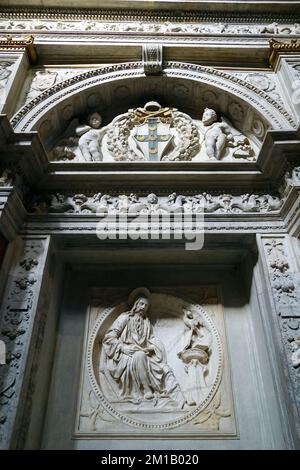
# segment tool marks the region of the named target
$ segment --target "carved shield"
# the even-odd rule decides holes
[[[155,161],[160,160],[170,146],[173,140],[173,136],[170,129],[170,124],[166,124],[162,122],[159,118],[149,118],[144,124],[135,126],[132,133],[132,137],[133,137],[138,149],[143,153],[147,160]]]

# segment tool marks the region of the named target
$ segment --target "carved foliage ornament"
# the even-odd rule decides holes
[[[129,110],[128,114],[120,118],[114,120],[107,133],[107,146],[108,150],[113,156],[116,161],[131,160],[143,160],[147,161],[168,160],[191,160],[196,154],[199,149],[199,136],[197,128],[190,117],[185,114],[180,112],[173,108],[162,108],[157,102],[149,102],[142,108],[138,108],[133,110]]]
[[[0,447],[5,446],[4,441],[8,438],[9,432],[5,426],[11,426],[10,419],[15,411],[15,404],[14,400],[19,382],[19,377],[22,372],[24,351],[25,351],[28,339],[25,337],[30,329],[32,307],[35,299],[35,290],[38,280],[39,258],[42,256],[44,249],[42,240],[28,240],[25,244],[22,258],[15,268],[7,298],[2,305],[2,320],[0,326],[0,337],[6,343],[7,355],[7,359],[6,364],[1,366],[0,373],[0,405],[1,409],[0,428]]]
[[[293,262],[292,255],[289,251],[288,237],[280,236],[269,238],[266,236],[263,239],[263,247],[269,272],[269,277],[280,329],[288,362],[288,367],[294,394],[296,398],[295,403],[300,415],[300,339],[300,312],[299,308],[300,290],[299,277],[293,267]]]

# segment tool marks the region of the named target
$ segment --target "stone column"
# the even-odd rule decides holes
[[[278,362],[282,375],[281,379],[288,390],[290,396],[289,421],[294,425],[300,439],[300,275],[292,236],[285,234],[257,235],[257,242],[259,250],[262,273],[260,278],[261,286],[261,292],[272,318],[270,324],[274,325],[276,331],[266,331],[266,335],[268,334],[274,343],[278,339],[279,349],[272,359]]]
[[[30,414],[26,407],[31,406],[28,397],[33,391],[34,375],[36,371],[39,354],[37,350],[41,347],[45,327],[47,307],[42,292],[46,291],[49,297],[46,273],[46,266],[49,262],[49,254],[50,236],[27,236],[17,238],[13,243],[13,248],[14,255],[7,281],[0,313],[0,337],[6,346],[6,365],[0,365],[0,405],[1,409],[0,424],[0,449],[17,448],[20,437],[24,431],[24,421],[26,413]]]

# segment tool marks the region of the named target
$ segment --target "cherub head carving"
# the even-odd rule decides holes
[[[202,121],[205,126],[208,126],[212,124],[217,121],[217,114],[214,110],[209,108],[205,108],[204,113],[203,111]]]
[[[102,119],[99,113],[97,112],[93,112],[95,113],[91,113],[88,118],[88,123],[91,127],[95,129],[99,129],[100,128],[102,123]]]

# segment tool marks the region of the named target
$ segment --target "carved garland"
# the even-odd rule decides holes
[[[173,128],[177,130],[179,142],[175,148],[168,157],[161,158],[162,160],[179,161],[191,161],[192,159],[199,150],[199,136],[197,128],[189,116],[174,109],[172,112],[173,119],[169,120],[173,123]],[[121,122],[116,122],[110,126],[107,132],[107,144],[113,155],[116,161],[127,161],[146,160],[146,157],[143,158],[132,151],[128,143],[128,138],[130,134],[130,130],[139,122],[135,122],[135,114],[130,112],[128,115],[127,125],[126,126]],[[188,147],[185,144],[185,140],[189,141]],[[186,126],[188,130],[183,130]]]

